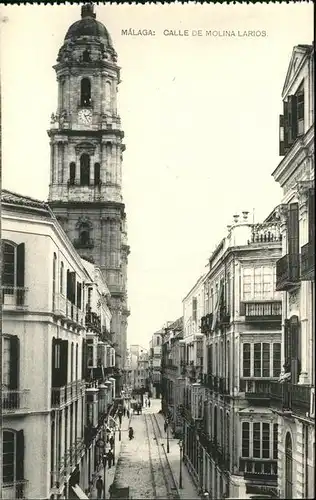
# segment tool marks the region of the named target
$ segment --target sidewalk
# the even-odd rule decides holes
[[[200,500],[200,497],[191,477],[184,463],[182,461],[182,484],[183,488],[179,489],[180,460],[180,450],[178,445],[179,439],[173,438],[170,428],[169,430],[169,453],[167,453],[168,460],[173,473],[174,478],[178,487],[179,493],[181,499],[196,500]],[[156,413],[157,421],[161,431],[161,437],[159,441],[165,443],[165,448],[167,451],[167,435],[164,431],[164,414],[158,413],[161,408],[161,400],[154,399],[156,400],[151,400],[151,407],[144,409],[144,413]]]
[[[128,430],[129,426],[130,418],[124,417],[123,415],[122,420],[121,441],[119,441],[119,433],[117,430],[115,433],[115,464],[111,466],[111,468],[106,467],[106,499],[110,499],[109,486],[113,483],[115,475],[117,465],[121,450],[122,443],[128,440]],[[90,498],[94,499],[98,499],[97,492],[95,485],[96,481],[95,479],[93,486],[91,496]],[[104,469],[102,466],[95,478],[96,479],[100,475],[104,482]],[[118,421],[118,418],[115,419]],[[104,498],[102,495],[102,499]]]

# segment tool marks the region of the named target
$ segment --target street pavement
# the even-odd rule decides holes
[[[149,442],[145,422],[144,414],[155,413],[161,434],[158,438],[159,445],[164,444],[165,450],[167,450],[167,437],[164,431],[164,416],[158,412],[161,408],[161,399],[151,400],[151,408],[143,407],[143,415],[133,414],[130,419],[124,416],[122,422],[121,443],[118,439],[118,432],[115,433],[116,437],[116,450],[115,465],[106,470],[106,486],[107,494],[106,498],[110,499],[109,488],[114,480],[122,486],[128,486],[130,489],[130,498],[135,500],[150,499],[154,499],[155,497],[152,481],[151,469],[149,458]],[[173,438],[170,431],[169,442],[169,452],[167,456],[178,490],[180,498],[184,500],[188,499],[195,500],[200,499],[195,486],[184,464],[182,464],[182,482],[183,488],[179,490],[180,454],[178,440]],[[134,430],[134,438],[130,442],[127,431],[130,424]],[[98,495],[94,487],[91,498],[96,499]],[[152,441],[150,444],[152,451],[155,455],[155,446]],[[99,474],[103,478],[103,469],[101,469]]]
[[[167,454],[169,463],[171,467],[177,486],[179,493],[180,499],[200,500],[200,497],[188,471],[184,463],[182,463],[182,482],[183,488],[179,490],[180,464],[180,450],[178,444],[179,440],[173,438],[169,428],[169,453]],[[167,435],[164,431],[164,424],[165,420],[163,414],[158,413],[161,408],[161,400],[151,400],[152,405],[150,409],[144,410],[156,413],[157,420],[161,431],[162,438],[160,438],[160,442],[163,442],[166,450],[167,450]]]
[[[106,488],[106,499],[110,499],[109,488],[112,483],[113,483],[118,462],[121,451],[121,446],[124,441],[128,440],[128,431],[130,419],[126,416],[122,416],[121,437],[121,442],[119,439],[119,433],[117,430],[115,433],[115,465],[112,465],[111,468],[106,467],[106,480],[105,484]],[[90,498],[94,499],[98,498],[96,489],[95,484],[95,480],[94,483],[91,494]],[[103,467],[101,467],[98,474],[96,478],[100,475],[104,482],[104,471]],[[118,421],[118,418],[115,419]]]

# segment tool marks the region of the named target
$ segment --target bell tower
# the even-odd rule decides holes
[[[49,203],[59,221],[81,256],[87,258],[99,266],[104,274],[111,294],[112,329],[118,353],[118,367],[123,368],[126,349],[126,333],[128,312],[127,303],[127,264],[129,249],[127,242],[127,233],[125,207],[122,196],[122,157],[125,147],[122,142],[124,134],[121,128],[121,121],[117,111],[117,93],[120,80],[120,68],[117,63],[117,55],[110,36],[105,26],[97,20],[91,3],[81,7],[81,19],[70,26],[60,49],[54,69],[56,73],[58,89],[57,112],[52,114],[49,134],[51,151]]]

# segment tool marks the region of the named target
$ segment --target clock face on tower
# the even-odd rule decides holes
[[[78,113],[78,117],[79,123],[86,125],[91,125],[92,121],[92,111],[89,109],[80,109]]]

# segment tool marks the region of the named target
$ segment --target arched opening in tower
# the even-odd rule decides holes
[[[69,166],[69,183],[70,185],[74,185],[75,184],[76,166],[74,162],[71,162]]]
[[[80,158],[80,184],[83,185],[89,185],[90,181],[90,158],[88,154],[84,153],[83,153]]]
[[[94,170],[94,184],[96,185],[100,184],[100,165],[99,163],[95,163]]]
[[[81,81],[81,101],[80,99],[81,106],[91,106],[91,83],[89,78],[83,78]]]

